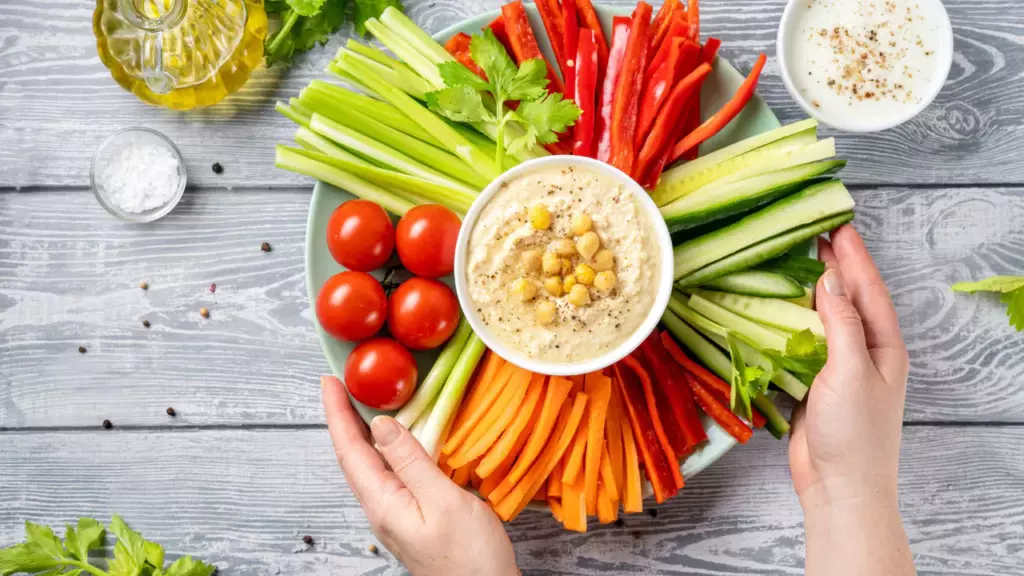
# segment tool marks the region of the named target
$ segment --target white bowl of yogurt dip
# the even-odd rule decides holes
[[[492,182],[474,202],[462,223],[455,254],[455,285],[462,310],[474,330],[488,347],[511,363],[537,373],[562,376],[589,373],[608,367],[635,350],[656,326],[668,304],[673,281],[671,237],[656,206],[641,186],[613,166],[585,157],[551,156],[519,164]]]
[[[782,17],[777,40],[777,56],[785,86],[796,102],[809,114],[825,124],[850,132],[874,132],[894,127],[914,117],[931,103],[944,85],[952,63],[953,35],[947,12],[940,0],[789,0]]]

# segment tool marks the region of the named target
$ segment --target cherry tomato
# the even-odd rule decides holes
[[[344,377],[347,388],[354,398],[365,405],[381,410],[394,410],[404,405],[413,394],[417,381],[417,368],[412,354],[398,342],[387,338],[375,338],[361,343],[355,347],[346,361]]]
[[[399,342],[414,350],[423,350],[435,348],[447,341],[457,327],[460,312],[458,300],[449,287],[437,280],[416,277],[406,281],[391,293],[389,304],[390,314],[388,320],[388,329]]]
[[[405,268],[418,276],[435,278],[451,274],[454,266],[455,247],[461,223],[458,216],[451,210],[441,205],[422,205],[409,210],[399,221],[396,231],[396,244],[399,256]]]
[[[360,341],[375,335],[385,323],[387,315],[387,299],[382,287],[378,281],[364,272],[344,271],[331,277],[323,285],[317,298],[316,309],[317,317],[321,325],[327,333],[337,338],[350,341]]]
[[[329,250],[335,260],[347,269],[366,272],[382,267],[389,259],[394,249],[395,241],[394,228],[390,218],[383,208],[376,204],[367,200],[355,199],[343,203],[332,213],[327,226],[327,242]]]

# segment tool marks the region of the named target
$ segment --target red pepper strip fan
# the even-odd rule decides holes
[[[634,352],[635,359],[640,362],[651,379],[651,388],[654,400],[659,409],[659,415],[666,439],[671,449],[674,461],[680,461],[686,458],[692,450],[681,425],[675,413],[668,397],[664,380],[665,372],[664,367],[655,365],[647,354],[643,353],[641,348]]]
[[[451,38],[445,45],[446,51],[456,58],[456,60],[468,68],[475,74],[486,80],[486,75],[480,67],[472,59],[470,47],[471,38],[469,35],[460,32]]]
[[[660,112],[637,160],[633,177],[642,184],[653,186],[660,176],[661,170],[665,163],[658,161],[671,151],[671,137],[674,128],[684,114],[691,95],[699,88],[700,84],[711,70],[710,66],[702,64],[698,68],[676,84]]]
[[[656,501],[660,504],[677,492],[671,470],[675,463],[666,458],[658,439],[648,412],[638,377],[627,368],[621,368],[621,362],[613,366],[616,376],[615,380],[622,394],[623,402],[638,450],[638,455],[642,455],[642,462],[648,479],[652,485]]]
[[[762,52],[750,73],[731,100],[710,118],[678,142],[672,150],[670,161],[674,161],[691,149],[715,135],[731,121],[740,112],[753,96],[760,74],[764,67],[767,57]]]
[[[669,43],[668,57],[664,59],[655,70],[649,70],[645,79],[638,116],[637,130],[634,144],[637,149],[641,148],[659,109],[669,94],[676,77],[676,72],[679,67],[679,59],[682,53],[683,45],[687,41],[683,38],[673,38]]]
[[[684,122],[680,125],[680,129],[677,134],[674,134],[673,140],[677,141],[685,135],[690,133],[697,129],[700,124],[699,94],[693,96],[693,103],[690,107]],[[712,65],[721,43],[720,39],[715,38],[709,38],[701,50],[700,57],[701,61]],[[695,159],[698,155],[700,149],[696,146],[685,152],[682,158],[689,161]]]
[[[575,0],[575,4],[577,12],[579,24],[581,29],[587,29],[594,32],[598,56],[598,61],[597,86],[602,86],[604,75],[608,65],[609,55],[609,46],[599,18],[590,0]],[[573,0],[562,0],[566,2],[570,2]]]
[[[505,48],[508,54],[513,55],[514,51],[509,37],[505,20],[503,15],[500,15],[488,25],[494,34],[496,38]]]
[[[708,439],[698,414],[692,393],[686,379],[686,372],[668,355],[657,334],[652,333],[641,347],[641,351],[648,363],[652,367],[657,385],[663,389],[673,413],[686,439],[688,452]]]
[[[540,15],[559,69],[565,70],[566,59],[571,57],[565,52],[564,45],[565,31],[563,25],[563,21],[562,12],[558,0],[535,0],[535,5]]]
[[[686,379],[696,401],[703,411],[707,414],[727,432],[743,445],[752,437],[752,430],[710,391],[703,387],[697,379],[688,375]]]
[[[649,51],[653,53],[662,45],[663,41],[669,38],[668,32],[672,23],[675,19],[676,15],[686,11],[678,0],[666,0],[661,7],[655,16],[651,24],[651,34],[649,47]]]
[[[650,20],[652,9],[650,5],[641,0],[633,12],[627,47],[614,98],[611,120],[611,152],[609,163],[627,174],[631,173],[636,154],[634,143],[639,103],[639,95],[636,87],[641,84],[647,64],[647,50],[649,39]]]
[[[577,56],[580,39],[580,29],[574,2],[562,2],[563,48],[565,55],[565,60],[562,65],[562,73],[565,86],[565,99],[574,100],[575,90],[575,77],[577,65]]]
[[[544,59],[548,68],[549,92],[564,92],[564,87],[561,80],[549,62],[547,62],[540,50],[538,45],[521,0],[516,1],[502,6],[502,13],[515,60],[519,66],[528,59],[539,58]]]
[[[597,110],[596,89],[598,58],[594,31],[587,29],[582,29],[579,34],[578,47],[576,56],[574,98],[576,104],[582,112],[574,126],[573,154],[581,156],[594,157],[594,145],[595,125]]]
[[[613,17],[612,41],[602,86],[598,95],[598,113],[596,117],[595,132],[597,136],[597,159],[607,163],[611,155],[611,130],[613,105],[619,78],[622,68],[630,33],[630,17]]]
[[[632,370],[639,379],[644,395],[651,421],[664,454],[671,464],[670,469],[674,484],[677,489],[683,488],[684,482],[678,464],[672,457],[672,449],[668,442],[662,423],[662,419],[655,400],[651,380],[648,373],[634,356],[628,355],[620,362],[626,366],[627,371]]]

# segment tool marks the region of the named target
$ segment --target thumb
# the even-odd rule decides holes
[[[382,415],[374,418],[370,426],[373,437],[382,455],[395,474],[421,505],[428,503],[431,496],[436,496],[437,486],[446,484],[450,482],[412,434],[392,417]]]
[[[856,308],[846,294],[841,273],[836,268],[828,268],[820,279],[816,293],[816,306],[825,330],[830,357],[857,359],[868,359],[865,335],[862,319]]]

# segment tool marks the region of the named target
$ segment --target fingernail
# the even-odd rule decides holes
[[[833,296],[844,296],[845,294],[841,278],[838,272],[833,269],[827,269],[822,277],[822,282],[827,293]]]
[[[398,423],[393,418],[386,416],[377,416],[371,422],[371,431],[375,442],[382,448],[390,445],[398,438],[400,431]]]

